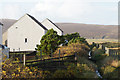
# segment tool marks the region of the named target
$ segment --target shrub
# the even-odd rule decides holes
[[[85,65],[83,64],[88,64],[86,65],[90,68],[87,70],[90,70],[94,72],[95,72],[95,71],[97,67],[97,65],[91,61],[83,57],[79,57],[78,56],[77,61],[78,66],[82,64]],[[86,67],[86,69],[87,69],[87,68]]]
[[[39,46],[38,44],[36,50],[38,51],[42,50],[42,52],[48,54],[48,56],[51,52],[51,50],[54,52],[62,42],[61,43],[61,38],[57,33],[57,32],[52,29],[50,29],[50,31],[49,29],[45,35],[44,35],[40,41],[41,44]],[[38,52],[38,54],[39,54],[39,53]]]
[[[9,59],[7,60],[3,63],[2,64],[2,77],[5,78],[42,78],[43,79],[48,77],[49,78],[48,74],[49,76],[50,74],[50,72],[48,71],[43,71],[40,69],[39,69],[32,67],[23,66],[23,64],[19,64],[15,63],[17,64],[12,64],[12,61],[13,60]]]
[[[105,52],[105,50],[101,49],[94,49],[94,54],[104,54]]]
[[[120,61],[116,58],[116,59],[112,57],[106,57],[105,59],[101,60],[99,64],[102,64],[98,67],[100,67],[100,71],[101,71],[103,77],[106,78],[118,78],[118,72],[120,68],[119,69],[120,65],[119,66]]]
[[[82,78],[98,78],[95,72],[89,69],[90,68],[86,65],[88,64],[82,64],[78,66],[75,65],[77,64],[71,63],[67,63],[66,67],[68,68],[65,70],[59,70],[55,71],[54,75],[53,73],[53,78],[75,78],[73,79],[77,78],[75,79]]]
[[[104,52],[104,50],[100,49],[94,49],[92,56],[92,60],[99,62],[99,61],[103,59],[107,56]]]
[[[100,61],[101,65],[101,66],[105,66],[109,65],[115,67],[119,67],[120,65],[119,66],[120,61],[116,58],[110,57],[111,56],[107,57]]]
[[[115,68],[110,66],[106,66],[104,69],[104,70],[103,74],[107,74],[112,72],[116,69]]]
[[[88,45],[88,44],[85,38],[77,37],[78,38],[74,38],[70,40],[68,44],[75,43],[79,42],[77,43],[83,43],[87,45]]]
[[[57,49],[54,54],[59,54],[59,49],[60,51],[61,56],[62,55],[67,55],[65,54],[69,55],[72,55],[76,53],[77,53],[77,55],[84,57],[88,57],[88,55],[89,47],[87,45],[79,43],[72,43],[67,46],[64,46]]]
[[[64,35],[65,40],[69,41],[68,42],[74,38],[80,37],[80,36],[78,32],[74,33]]]
[[[56,70],[52,77],[55,78],[72,78],[74,76],[68,75],[70,74],[66,71],[68,70]]]
[[[67,46],[69,44],[79,42],[79,43],[83,43],[87,45],[88,45],[88,43],[85,38],[80,36],[78,32],[75,33],[67,34],[63,36],[65,40],[65,43],[63,43],[64,47],[66,45]]]
[[[118,78],[118,69],[114,68],[116,67],[108,66],[104,66],[106,67],[101,67],[101,71],[103,78]]]

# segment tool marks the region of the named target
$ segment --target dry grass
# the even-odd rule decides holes
[[[118,42],[118,39],[86,39],[88,42],[89,43],[91,44],[92,42],[99,43],[111,42],[116,43]]]
[[[74,53],[78,53],[76,54],[80,56],[84,56],[88,57],[88,53],[89,47],[84,44],[78,43],[73,43],[71,44],[67,45],[69,46],[64,46],[57,49],[54,54],[59,54],[59,50],[60,50],[60,54],[65,56],[66,55],[73,55]]]
[[[108,66],[109,65],[115,67],[119,67],[120,66],[120,62],[116,57],[116,59],[112,57],[106,57],[105,59],[101,61],[101,64],[104,66]]]
[[[112,61],[111,66],[118,67],[120,67],[120,60],[116,59]]]

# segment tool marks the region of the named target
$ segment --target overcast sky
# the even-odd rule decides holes
[[[26,13],[27,13],[33,16],[41,22],[42,21],[46,18],[48,18],[54,22],[66,22],[79,23],[96,24],[113,25],[117,25],[118,23],[118,1],[120,0],[0,0],[0,18],[18,19]]]

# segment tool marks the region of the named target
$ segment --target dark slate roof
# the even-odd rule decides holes
[[[62,29],[60,29],[57,25],[47,18],[47,20],[48,20],[60,30],[63,32]]]
[[[45,27],[37,20],[32,16],[28,14],[26,14],[38,24],[45,30],[49,30]]]

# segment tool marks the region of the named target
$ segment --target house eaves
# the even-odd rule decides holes
[[[49,30],[45,27],[37,20],[32,16],[28,14],[27,15],[32,19],[39,25],[45,30]]]
[[[59,29],[59,30],[63,32],[62,29],[60,29],[57,25],[47,18],[45,19],[47,20]]]

